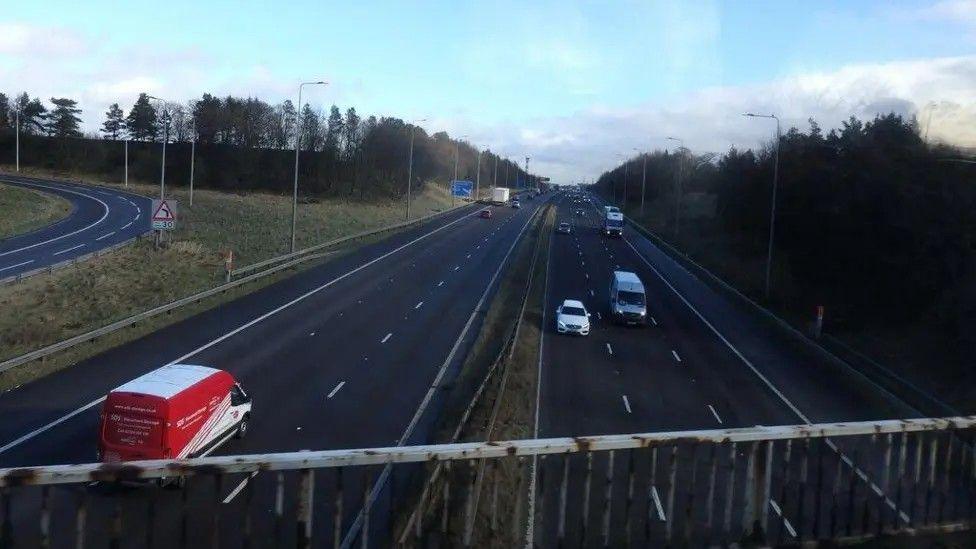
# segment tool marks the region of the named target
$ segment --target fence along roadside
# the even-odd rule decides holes
[[[445,461],[468,475],[447,475],[446,495],[431,512],[437,518],[420,540],[440,539],[455,547],[464,543],[447,537],[450,518],[469,514],[474,465],[479,458],[492,461],[540,459],[536,540],[539,546],[622,545],[625,539],[647,545],[729,543],[744,540],[774,544],[872,537],[884,533],[970,530],[975,510],[976,455],[969,443],[976,416],[632,434],[216,457],[109,464],[62,465],[0,470],[0,493],[5,520],[0,525],[0,541],[37,535],[37,524],[58,526],[47,539],[79,537],[95,544],[100,535],[143,540],[150,527],[162,545],[179,531],[209,532],[226,543],[235,542],[243,522],[255,536],[265,533],[280,542],[309,547],[313,531],[321,543],[350,520],[360,484],[352,480],[387,465]],[[830,437],[860,447],[861,458],[874,463],[888,493],[910,519],[903,522],[825,443]],[[157,494],[157,490],[93,492],[77,485],[95,480],[104,483],[178,475],[204,478],[188,482],[191,497]],[[213,497],[215,487],[232,485],[236,476],[262,471],[244,498],[250,505],[221,507]],[[523,493],[499,493],[491,514],[521,513]],[[74,497],[76,490],[49,490],[55,484],[80,487],[88,497]],[[130,511],[116,515],[122,497]],[[155,514],[141,511],[158,501]],[[286,520],[295,520],[297,527],[281,528]],[[212,521],[214,504],[223,518]],[[52,509],[60,513],[60,520],[50,521]]]

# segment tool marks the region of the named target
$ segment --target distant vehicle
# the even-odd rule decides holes
[[[578,216],[582,216],[584,215],[584,211],[581,209],[576,209],[575,214]]]
[[[492,191],[492,197],[491,201],[495,204],[502,205],[508,202],[510,198],[510,189],[503,187],[495,187]]]
[[[571,226],[570,224],[566,222],[561,222],[557,227],[557,232],[565,234],[571,234]]]
[[[602,226],[603,231],[606,236],[615,236],[620,237],[622,234],[624,223],[624,219],[623,214],[619,212],[607,212],[603,221]]]
[[[521,205],[519,201],[517,200],[512,200],[511,205],[511,207],[516,209],[521,208]]]
[[[479,214],[481,218],[491,219],[492,215],[492,211],[489,209],[482,209]]]
[[[590,332],[590,324],[589,319],[590,315],[580,301],[567,299],[556,309],[556,324],[558,333],[573,333],[585,336]]]
[[[614,206],[604,206],[604,215],[605,215],[612,212],[617,213],[621,213],[620,209]]]
[[[181,364],[172,364],[149,372],[114,389],[107,395],[101,415],[98,449],[98,459],[103,462],[113,462],[156,459],[173,459],[206,456],[234,436],[243,437],[247,432],[252,406],[251,399],[229,372],[204,366]]]
[[[614,271],[611,279],[609,295],[610,301],[610,309],[612,317],[615,321],[627,324],[635,324],[640,325],[646,323],[646,298],[644,286],[635,273],[623,271]]]

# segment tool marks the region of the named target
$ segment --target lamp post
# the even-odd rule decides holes
[[[459,150],[460,144],[462,139],[469,136],[466,134],[459,136],[456,140],[456,151],[455,158],[454,177],[454,181],[457,181],[459,176],[458,174],[459,166]],[[453,188],[451,188],[452,204],[452,208],[455,204],[455,197],[453,192]]]
[[[20,173],[19,152],[19,139],[20,129],[19,118],[20,110],[19,105],[15,115],[16,119],[15,140],[15,154],[16,172]]]
[[[645,198],[646,180],[646,171],[647,153],[642,153],[642,184],[641,189],[640,212],[640,216],[643,217],[644,215]]]
[[[162,145],[161,171],[160,186],[160,200],[165,199],[165,173],[166,151],[166,144],[168,140],[168,122],[163,130]],[[152,100],[159,101],[162,107],[163,113],[165,116],[165,101],[155,96],[147,95],[147,98]]]
[[[499,157],[497,153],[494,156],[494,167],[492,185],[492,194],[493,196],[494,190],[497,186],[497,173],[498,161]]]
[[[408,175],[406,201],[406,220],[409,220],[410,216],[411,193],[413,156],[414,142],[416,123],[420,122],[424,122],[428,119],[421,119],[411,122],[411,135],[409,151],[408,171]]]
[[[293,187],[293,201],[291,227],[290,252],[294,253],[296,246],[297,206],[298,177],[299,169],[299,156],[301,145],[301,131],[303,122],[302,117],[302,105],[301,100],[302,94],[302,90],[305,85],[326,85],[327,82],[322,81],[300,82],[299,89],[297,111],[295,125],[296,129],[295,134],[295,163]]]
[[[190,168],[189,191],[189,205],[192,206],[193,204],[194,177],[195,159],[195,143],[197,139],[195,124],[195,119],[191,118],[192,129],[191,142],[191,161]]]
[[[529,183],[530,176],[529,175],[529,165],[530,157],[526,155],[525,159],[525,163],[526,183],[526,188],[528,187]]]
[[[765,298],[768,300],[770,296],[771,274],[771,268],[775,230],[776,210],[776,201],[778,185],[778,170],[781,135],[780,119],[774,114],[765,115],[750,113],[746,113],[742,116],[757,118],[767,118],[776,120],[776,140],[774,168],[769,232],[765,284]]]
[[[476,174],[476,182],[474,199],[476,203],[480,195],[480,168],[481,160],[483,152],[479,146],[478,152],[478,156]]]
[[[679,143],[678,174],[677,172],[676,187],[675,224],[674,233],[676,238],[679,234],[680,220],[680,215],[682,192],[683,166],[683,151],[684,147],[683,143],[683,139],[669,136],[667,140],[675,141]]]

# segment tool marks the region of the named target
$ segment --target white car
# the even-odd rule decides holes
[[[567,299],[556,309],[556,325],[558,333],[573,333],[585,336],[590,332],[590,324],[589,319],[590,315],[580,301]]]

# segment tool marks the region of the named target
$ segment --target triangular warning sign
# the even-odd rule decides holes
[[[163,200],[154,212],[152,216],[152,221],[174,221],[175,217],[167,201]]]

